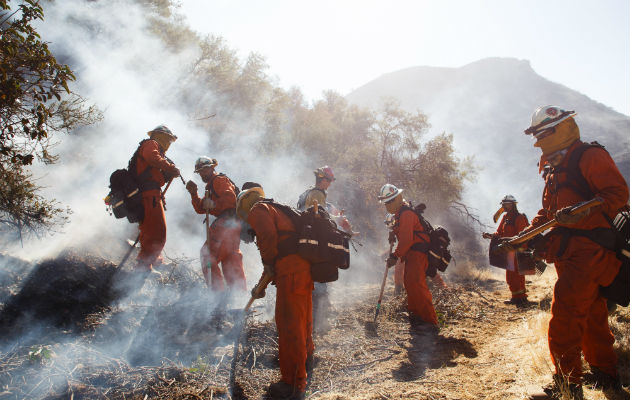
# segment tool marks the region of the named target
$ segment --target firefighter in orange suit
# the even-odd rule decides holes
[[[432,303],[432,295],[428,288],[426,280],[426,273],[428,266],[427,254],[429,241],[429,236],[424,230],[417,215],[402,198],[402,190],[391,184],[385,184],[381,189],[378,197],[381,202],[385,204],[387,211],[395,216],[395,221],[393,230],[398,242],[396,249],[388,258],[387,263],[388,267],[394,266],[399,259],[405,263],[404,274],[404,285],[407,293],[409,317],[413,326],[423,322],[434,325],[438,324],[436,313]]]
[[[516,199],[511,195],[506,195],[501,202],[501,208],[495,213],[494,218],[495,223],[501,214],[505,212],[500,222],[495,235],[498,237],[512,237],[516,235],[529,225],[526,215],[518,212]],[[523,305],[527,303],[527,294],[525,284],[525,276],[519,273],[516,257],[516,252],[512,251],[508,253],[508,268],[506,268],[506,281],[511,292],[511,299],[505,302],[507,304]]]
[[[136,166],[130,165],[129,171],[135,171],[140,190],[141,190],[144,209],[144,216],[142,221],[139,225],[140,234],[139,238],[140,246],[140,251],[137,257],[137,270],[147,272],[152,271],[153,267],[162,263],[161,253],[166,241],[166,224],[164,210],[164,200],[161,195],[161,188],[168,181],[179,175],[179,169],[164,156],[170,146],[177,138],[166,126],[160,125],[147,133],[150,138],[142,141],[137,151],[137,157],[131,157]]]
[[[199,157],[195,164],[195,170],[206,184],[206,190],[207,196],[200,198],[197,192],[197,186],[192,180],[185,185],[191,196],[193,207],[198,214],[208,213],[216,217],[210,226],[207,235],[207,240],[201,248],[200,255],[202,270],[207,286],[216,291],[224,291],[224,277],[228,287],[246,292],[246,281],[242,261],[242,254],[239,249],[241,225],[236,216],[236,193],[237,189],[230,179],[223,174],[219,174],[214,170],[218,163],[216,159],[212,159],[208,157]]]
[[[545,178],[542,207],[525,231],[543,224],[555,218],[559,224],[550,230],[541,244],[536,246],[540,254],[546,261],[555,263],[558,276],[554,289],[548,335],[551,358],[555,367],[554,382],[542,392],[530,395],[530,399],[548,399],[559,398],[559,382],[566,376],[570,384],[569,389],[574,399],[583,399],[581,352],[592,370],[588,376],[596,379],[601,386],[602,382],[619,382],[617,376],[617,359],[613,349],[614,337],[609,328],[606,300],[599,292],[599,287],[610,285],[618,272],[621,263],[607,244],[599,241],[612,231],[606,217],[614,218],[618,210],[627,203],[629,196],[627,184],[607,151],[600,146],[587,145],[580,140],[579,129],[574,118],[575,113],[553,106],[543,106],[534,111],[530,127],[525,132],[533,135],[536,140],[534,146],[542,148],[541,169],[547,165],[551,167]],[[600,196],[604,203],[581,214],[573,215],[568,212],[571,205]],[[572,154],[584,146],[588,146],[577,162],[575,170],[571,171]],[[582,176],[582,186],[577,182]]]
[[[306,360],[311,359],[314,349],[312,337],[312,300],[313,282],[310,271],[310,263],[295,253],[297,249],[295,245],[295,228],[288,216],[272,204],[261,201],[265,195],[261,186],[255,183],[249,182],[243,185],[243,191],[238,195],[237,208],[238,216],[249,223],[256,235],[256,240],[261,256],[265,274],[272,276],[277,289],[275,313],[275,320],[278,332],[279,360],[280,364],[281,380],[269,386],[269,393],[272,398],[303,398],[307,381]],[[293,239],[293,245],[287,245]]]
[[[394,294],[397,296],[402,294],[404,286],[404,277],[405,263],[399,259],[395,265],[394,270]],[[395,219],[393,214],[388,213],[384,222],[390,230],[390,234],[389,239],[390,243],[394,243],[396,239],[393,229],[395,223]],[[435,274],[432,278],[433,283],[442,288],[446,288],[448,287],[437,270]]]

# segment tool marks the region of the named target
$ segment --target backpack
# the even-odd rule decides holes
[[[615,218],[611,219],[604,212],[603,215],[610,225],[614,233],[614,244],[599,243],[604,247],[615,252],[617,257],[622,263],[619,272],[611,284],[605,287],[600,286],[600,293],[609,300],[619,305],[626,306],[630,304],[630,264],[630,206],[626,205],[619,210]],[[567,185],[585,199],[593,198],[594,195],[588,183],[584,177],[579,167],[579,163],[584,152],[591,148],[599,148],[606,150],[604,146],[595,141],[588,143],[584,143],[573,151],[570,155],[566,169],[561,169],[560,172],[567,172]],[[591,237],[592,240],[598,243],[598,237]]]
[[[430,277],[434,277],[438,271],[444,272],[448,266],[452,257],[448,248],[450,244],[450,240],[448,232],[445,228],[438,226],[434,227],[423,217],[423,213],[426,208],[425,204],[421,203],[415,207],[410,202],[409,206],[403,205],[403,210],[407,209],[412,211],[417,215],[425,233],[429,235],[429,243],[417,243],[412,245],[411,249],[426,253],[428,258],[428,266],[426,275]]]
[[[157,183],[149,180],[151,171],[151,167],[146,168],[139,176],[136,172],[137,160],[141,146],[149,139],[145,139],[140,142],[138,147],[131,158],[126,169],[119,169],[114,171],[110,176],[110,191],[105,200],[111,213],[118,219],[127,218],[130,223],[142,222],[144,215],[144,209],[141,192],[145,190],[160,188]]]
[[[316,187],[311,187],[305,191],[299,196],[298,201],[296,205],[297,210],[302,211],[304,211],[306,207],[306,201],[308,196],[311,191],[316,190],[321,191],[324,195],[326,198],[326,192],[323,190]]]
[[[288,216],[296,229],[296,233],[278,244],[278,258],[290,254],[298,254],[311,264],[311,274],[313,281],[323,283],[331,282],[338,280],[338,269],[348,269],[350,265],[349,239],[350,235],[339,229],[323,207],[318,206],[318,217],[312,210],[306,211],[299,211],[289,206],[274,202],[273,199],[263,199],[262,202],[272,205]]]

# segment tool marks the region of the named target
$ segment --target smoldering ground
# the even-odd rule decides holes
[[[101,199],[108,193],[108,177],[116,168],[123,168],[148,130],[164,122],[179,137],[166,154],[175,161],[186,179],[193,179],[202,187],[200,180],[193,173],[193,161],[202,154],[219,159],[217,170],[230,176],[238,185],[245,181],[260,181],[269,197],[293,205],[301,192],[313,183],[312,169],[323,160],[312,160],[300,148],[272,158],[265,155],[258,115],[244,115],[195,79],[190,72],[199,54],[197,48],[170,49],[151,32],[162,18],[130,2],[86,2],[75,0],[45,4],[46,21],[37,28],[56,54],[74,69],[78,78],[73,89],[102,109],[104,120],[98,124],[81,129],[66,137],[58,136],[60,163],[44,167],[34,166],[33,171],[45,186],[44,193],[73,208],[69,223],[57,233],[42,240],[31,238],[8,252],[34,262],[26,266],[10,265],[12,291],[5,296],[4,319],[11,330],[5,334],[2,349],[5,361],[18,354],[44,366],[50,361],[42,349],[51,347],[56,365],[71,372],[78,364],[95,368],[123,360],[129,367],[159,365],[166,360],[191,366],[200,360],[219,360],[235,340],[238,314],[226,310],[242,308],[250,295],[239,292],[227,300],[208,292],[201,278],[198,253],[205,238],[203,217],[195,214],[181,182],[174,181],[166,196],[168,235],[164,253],[168,260],[161,269],[164,282],[138,281],[129,270],[133,257],[121,272],[115,267],[128,248],[127,240],[137,236],[137,227],[109,216]],[[340,311],[361,302],[368,293],[358,296],[340,296],[350,285],[377,284],[383,272],[382,252],[387,248],[384,224],[374,243],[359,236],[357,251],[352,250],[351,270],[340,272],[340,280],[330,285],[334,304]],[[27,382],[22,393],[36,398],[51,386],[37,385],[45,378],[44,372],[29,368],[14,370],[11,379],[21,376]],[[249,288],[257,281],[262,269],[255,245],[241,245]],[[331,199],[347,210],[352,221],[353,197],[344,197],[346,183],[341,177],[331,189]],[[272,286],[264,300],[257,302],[257,319],[269,321],[275,294]],[[221,124],[221,140],[207,132],[216,124]],[[53,386],[64,384],[65,375],[51,380]],[[200,127],[196,120],[215,114]]]

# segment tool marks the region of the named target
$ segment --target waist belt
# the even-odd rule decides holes
[[[228,217],[235,217],[236,215],[236,213],[235,208],[231,208],[225,210],[215,218],[218,219]]]
[[[430,245],[431,244],[424,242],[425,243],[416,242],[418,243],[414,243],[410,248],[410,250],[418,251],[419,252],[426,253],[429,251]]]
[[[224,223],[224,219],[227,218],[235,218],[236,214],[235,209],[227,209],[217,216],[215,218],[211,225],[213,228],[216,224],[220,224]]]
[[[162,189],[158,182],[152,181],[146,181],[139,183],[138,188],[139,186],[140,191],[143,192],[151,190],[158,190]]]
[[[556,255],[558,258],[562,256],[566,250],[570,238],[577,236],[585,237],[589,239],[602,247],[615,252],[616,233],[610,228],[604,228],[602,227],[589,230],[575,229],[564,227],[560,227],[553,230],[550,235],[561,235],[562,237],[559,249]]]

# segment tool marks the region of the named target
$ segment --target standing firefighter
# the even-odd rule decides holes
[[[495,234],[489,236],[504,237],[511,237],[516,235],[529,225],[526,215],[518,212],[516,198],[511,195],[506,195],[501,202],[501,208],[494,214],[494,221],[496,222],[499,216],[505,212],[500,222]],[[507,255],[508,264],[506,268],[506,281],[511,292],[511,299],[505,302],[506,304],[527,305],[527,296],[525,284],[525,276],[520,273],[515,251],[510,251]]]
[[[166,224],[164,210],[164,200],[161,194],[161,188],[165,183],[180,175],[177,167],[164,156],[170,145],[178,138],[165,126],[161,125],[148,132],[150,139],[146,139],[141,142],[135,156],[130,160],[129,171],[135,172],[139,188],[142,193],[142,198],[144,210],[144,216],[139,226],[140,234],[139,238],[140,244],[140,251],[137,257],[138,264],[136,268],[140,271],[152,271],[153,267],[162,263],[161,253],[166,241]]]
[[[435,310],[432,303],[432,295],[427,286],[426,275],[428,264],[426,249],[430,240],[421,223],[418,216],[402,197],[403,190],[391,184],[386,184],[381,188],[378,198],[380,202],[385,204],[388,213],[394,214],[395,218],[393,231],[398,243],[394,252],[387,258],[387,267],[395,266],[399,258],[404,264],[404,286],[407,294],[409,317],[412,327],[427,323],[437,326],[438,322]]]
[[[402,294],[404,289],[404,274],[405,264],[399,258],[394,268],[394,294],[397,296]],[[390,231],[389,234],[388,240],[390,244],[395,243],[396,237],[393,230],[395,223],[395,218],[394,214],[388,213],[384,222]],[[437,270],[432,278],[433,283],[442,288],[446,288],[448,287]]]
[[[328,166],[323,166],[313,171],[315,176],[315,186],[308,189],[300,195],[297,205],[298,211],[304,211],[316,204],[326,207],[327,193],[326,191],[335,179],[332,169]],[[314,286],[313,297],[313,316],[316,330],[326,330],[329,326],[328,321],[328,317],[331,306],[329,298],[327,283],[316,282]]]
[[[249,223],[255,233],[264,268],[263,276],[272,276],[277,289],[276,297],[275,320],[278,332],[278,340],[281,380],[269,386],[269,393],[272,398],[287,399],[298,399],[304,397],[307,378],[306,363],[312,356],[314,349],[312,337],[312,300],[313,282],[310,270],[310,263],[296,253],[296,229],[290,218],[272,203],[262,201],[265,193],[260,185],[253,183],[246,183],[238,197],[237,206],[237,215]],[[253,287],[252,294],[256,297],[257,287]],[[258,296],[264,297],[264,291]]]
[[[207,286],[216,291],[224,290],[224,278],[230,288],[246,291],[246,283],[242,260],[242,254],[239,249],[241,224],[236,218],[236,198],[238,189],[226,175],[216,173],[215,168],[218,164],[217,160],[202,156],[198,158],[195,164],[195,171],[206,185],[206,194],[202,200],[197,193],[197,185],[191,180],[185,185],[191,196],[193,207],[198,214],[209,214],[217,217],[208,228],[207,239],[200,251],[202,270]],[[218,267],[221,262],[221,269]]]
[[[548,164],[550,168],[545,178],[542,207],[525,231],[555,219],[559,224],[550,230],[542,244],[536,246],[543,258],[555,264],[558,276],[554,289],[548,335],[549,347],[555,370],[553,383],[544,389],[544,393],[532,394],[530,399],[555,399],[560,397],[560,386],[564,378],[568,379],[570,391],[574,399],[583,399],[581,352],[591,368],[590,377],[595,379],[600,387],[608,384],[619,385],[616,366],[617,360],[613,347],[614,337],[609,328],[606,301],[599,292],[599,287],[609,285],[618,273],[621,262],[617,259],[614,252],[604,247],[600,240],[612,233],[607,218],[614,218],[618,209],[625,205],[629,196],[627,185],[609,154],[602,146],[581,142],[579,129],[574,118],[575,113],[552,106],[539,107],[533,114],[531,125],[525,132],[536,139],[534,146],[542,149],[541,168]],[[597,207],[575,215],[569,212],[570,206],[595,197],[603,198],[603,204]]]

